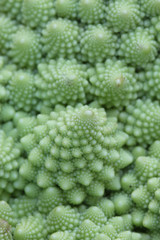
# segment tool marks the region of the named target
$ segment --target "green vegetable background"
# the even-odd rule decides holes
[[[0,240],[160,240],[160,0],[0,0]]]

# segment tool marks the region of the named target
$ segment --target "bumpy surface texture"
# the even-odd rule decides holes
[[[119,170],[129,165],[132,161],[132,155],[121,148],[127,140],[127,134],[117,130],[117,124],[114,118],[107,118],[107,117],[103,109],[97,109],[81,105],[76,108],[68,107],[66,110],[59,113],[51,113],[49,117],[45,123],[33,127],[29,135],[25,135],[21,140],[23,147],[27,150],[28,140],[31,144],[28,154],[28,160],[21,165],[20,172],[21,176],[29,180],[26,167],[26,163],[35,174],[34,179],[38,186],[44,188],[53,186],[56,183],[61,189],[65,191],[67,199],[71,204],[80,204],[85,198],[86,193],[90,195],[99,197],[103,196],[105,188],[112,189],[112,187],[109,183],[115,179]],[[22,118],[20,123],[24,124],[25,118]],[[79,191],[75,192],[77,188]]]
[[[0,0],[0,240],[160,240],[160,83],[160,0]]]

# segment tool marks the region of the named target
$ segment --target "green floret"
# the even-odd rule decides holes
[[[34,180],[36,175],[37,175],[37,169],[31,165],[28,161],[25,161],[21,167],[20,166],[20,170],[19,172],[20,176],[23,176],[23,178],[29,181],[33,181]]]
[[[154,39],[154,38],[153,34],[150,34],[148,29],[137,28],[134,32],[132,32],[124,34],[121,35],[120,46],[119,50],[118,51],[118,55],[122,57],[126,60],[126,62],[141,68],[142,67],[148,62],[150,62],[154,60],[157,54],[157,43]]]
[[[30,216],[27,218],[22,219],[20,223],[16,226],[16,228],[14,232],[14,236],[15,240],[46,240],[46,233],[44,220],[41,216],[37,215],[39,216]]]
[[[141,144],[142,146],[146,146],[148,144],[152,144],[153,141],[159,138],[160,132],[160,120],[159,122],[160,114],[160,110],[159,103],[155,101],[153,102],[149,99],[145,100],[137,99],[135,103],[126,107],[126,111],[125,112],[121,112],[119,116],[120,121],[126,125],[123,125],[125,132],[130,135],[128,142],[129,145],[135,145],[136,143],[137,142]]]
[[[104,19],[105,7],[103,0],[81,0],[79,1],[78,10],[78,14],[81,22],[83,23],[92,24],[96,24],[100,22]]]
[[[137,188],[133,191],[131,196],[133,201],[136,205],[136,207],[140,208],[141,209],[152,213],[153,214],[159,214],[160,208],[160,200],[159,196],[160,188],[160,182],[158,176],[157,178],[155,177],[156,178],[151,178],[147,181],[145,185],[141,185],[141,186]],[[136,213],[135,210],[133,214],[135,224],[139,226],[141,223],[142,225],[142,221],[144,218],[144,213],[140,211]]]
[[[141,95],[149,97],[154,100],[157,99],[159,100],[160,98],[160,60],[159,58],[155,60],[154,64],[147,64],[145,68],[145,71],[141,72],[137,74],[137,79],[142,82],[143,86],[142,92]]]
[[[120,178],[119,174],[115,174],[115,176],[110,179],[110,180],[106,182],[105,187],[107,189],[113,191],[119,191],[121,188]]]
[[[129,212],[128,214],[121,215],[123,219],[124,227],[124,231],[128,231],[129,229],[129,231],[133,230],[133,227],[132,216]]]
[[[137,177],[138,175],[139,180],[143,182],[143,183],[149,178],[154,177],[158,177],[160,174],[160,167],[159,160],[157,158],[151,157],[138,157],[135,163],[135,172]]]
[[[159,16],[151,18],[150,23],[151,27],[151,31],[155,34],[156,38],[157,41],[160,42],[160,17]]]
[[[149,150],[149,155],[151,156],[159,159],[160,157],[160,141],[158,140],[154,142],[153,143],[150,147]]]
[[[120,215],[128,213],[132,205],[132,203],[130,197],[129,198],[128,194],[121,192],[122,193],[117,193],[113,194],[113,197],[112,195],[111,199],[113,202],[116,214]]]
[[[89,240],[94,239],[96,235],[97,235],[99,231],[99,227],[96,225],[91,221],[87,219],[88,220],[84,220],[79,227],[76,234],[76,239],[82,240],[81,239],[85,240]]]
[[[46,221],[47,227],[47,229],[48,233],[52,233],[58,231],[72,230],[79,225],[79,215],[76,211],[76,210],[68,206],[59,206],[55,208],[49,213],[49,214]]]
[[[119,233],[116,239],[117,240],[131,240],[132,238],[132,233],[129,231],[126,231]],[[137,240],[138,240],[138,239],[137,238]]]
[[[160,178],[159,180],[160,173],[160,169],[159,158],[154,158],[158,155],[155,156],[153,152],[149,150],[149,152],[150,156],[139,156],[136,160],[132,170],[130,168],[128,171],[122,178],[122,187],[127,193],[131,193],[131,197],[133,201],[136,205],[136,208],[132,210],[132,217],[133,223],[135,226],[142,227],[145,213],[149,214],[147,213],[159,214],[160,210]],[[128,190],[126,186],[128,185],[131,184],[132,188]],[[136,183],[134,184],[133,185],[133,180]],[[131,180],[129,177],[132,176]],[[134,175],[134,179],[133,178]]]
[[[159,214],[160,210],[160,202],[155,199],[152,199],[151,202],[150,202],[148,207],[149,211],[153,213],[154,214]]]
[[[29,183],[28,185],[27,183],[24,189],[25,194],[27,197],[35,199],[38,195],[39,193],[39,187],[34,183]]]
[[[2,122],[6,122],[13,119],[15,112],[14,108],[9,104],[0,104],[0,121]]]
[[[82,215],[82,219],[84,220],[88,220],[87,219],[92,221],[94,223],[99,226],[103,226],[105,223],[106,225],[107,219],[104,214],[102,210],[99,208],[95,206],[92,207],[88,208]]]
[[[38,209],[40,213],[48,214],[52,209],[60,205],[63,205],[65,202],[65,200],[61,190],[55,187],[50,187],[46,189],[42,191],[41,191],[38,197],[38,201],[37,203]]]
[[[23,68],[24,67],[32,68],[35,67],[36,64],[38,64],[41,58],[41,50],[40,35],[35,32],[27,28],[22,27],[21,29],[16,32],[12,39],[11,48],[10,52],[8,53],[14,63]]]
[[[14,73],[16,69],[16,65],[8,64],[7,66],[5,58],[1,57],[0,58],[0,102],[1,108],[3,108],[3,104],[2,106],[1,103],[6,103],[9,97],[9,92],[7,88],[7,84],[8,86],[10,79],[11,81],[12,76]]]
[[[77,18],[78,2],[78,0],[56,0],[55,3],[56,15],[57,13],[58,17],[61,17],[66,18],[73,19]]]
[[[158,230],[160,229],[159,227],[160,223],[160,219],[159,215],[148,212],[148,213],[145,214],[143,221],[143,225],[144,227],[153,231],[154,230]]]
[[[132,209],[132,214],[131,212],[132,216],[132,221],[134,226],[139,227],[143,227],[143,221],[145,213],[145,210],[140,208],[137,208],[137,205],[136,208]]]
[[[110,0],[108,5],[106,9],[106,14],[107,24],[111,27],[112,27],[115,32],[128,31],[129,31],[136,28],[136,27],[142,23],[142,20],[143,14],[140,10],[140,7],[138,3],[134,0]]]
[[[4,131],[2,129],[0,132],[0,191],[4,190],[9,193],[12,193],[18,187],[16,183],[19,177],[20,155],[21,151],[21,150],[19,145],[15,143],[15,139],[12,137],[7,137]],[[22,189],[23,189],[23,184],[21,185]]]
[[[84,187],[80,186],[78,186],[78,184],[70,190],[65,193],[65,196],[68,202],[71,204],[77,205],[83,202],[86,197],[86,192]]]
[[[111,224],[114,228],[117,234],[118,233],[119,233],[125,230],[126,230],[125,227],[123,219],[123,217],[116,216],[114,217],[110,219],[109,218],[108,224]]]
[[[15,110],[19,110],[30,111],[36,104],[35,93],[36,89],[34,85],[34,79],[33,75],[24,71],[21,70],[16,72],[12,75],[11,79],[8,84],[7,88],[9,92],[9,101],[12,106],[15,106]]]
[[[55,183],[55,179],[53,178],[53,174],[45,169],[43,169],[43,168],[39,170],[37,174],[37,180],[36,178],[37,183],[40,188],[47,188],[54,185]],[[38,159],[39,161],[39,158]]]
[[[37,199],[31,199],[25,196],[20,197],[11,199],[10,200],[10,205],[12,209],[14,216],[17,222],[19,222],[22,218],[27,217],[31,215],[36,211],[37,205]]]
[[[115,210],[114,203],[110,200],[106,198],[101,198],[96,204],[103,212],[107,218],[107,219],[113,217],[115,214]]]
[[[0,201],[0,222],[3,221],[5,222],[3,223],[6,223],[5,227],[6,225],[6,228],[8,223],[8,225],[10,224],[12,226],[16,225],[15,224],[14,214],[11,208],[8,204],[8,203],[4,201]],[[0,225],[1,227],[1,223]]]
[[[121,184],[122,188],[125,192],[130,193],[137,187],[138,183],[138,181],[134,171],[130,171],[126,173],[122,176],[121,180]]]
[[[46,53],[48,58],[63,57],[73,58],[75,54],[79,51],[78,41],[79,37],[79,31],[80,31],[78,26],[77,23],[64,19],[55,19],[47,24],[46,28],[42,31],[43,37],[42,39],[43,43],[43,49],[44,53]]]
[[[53,233],[50,237],[49,240],[75,240],[75,234],[74,233],[66,232],[55,232],[57,233]]]
[[[32,131],[35,126],[36,128],[37,123],[37,119],[35,117],[25,116],[22,115],[21,117],[16,119],[16,118],[18,114],[16,115],[15,113],[14,121],[15,119],[15,124],[17,128],[18,132],[18,134],[20,137],[24,137],[26,134],[28,139],[24,138],[22,140],[24,149],[27,151],[30,151],[33,146],[36,146],[36,139],[31,135],[27,135],[28,134]]]
[[[6,54],[8,50],[10,47],[11,42],[13,35],[16,31],[17,30],[17,26],[16,26],[15,22],[11,21],[8,17],[1,15],[0,18],[0,53],[2,54]]]
[[[155,16],[160,14],[160,1],[158,0],[140,0],[141,11],[144,11],[145,14],[149,16]]]
[[[11,232],[11,227],[10,226],[5,220],[1,219],[0,220],[0,239],[7,240],[13,240]]]
[[[108,236],[102,233],[103,234],[97,234],[95,238],[95,240],[111,240]]]
[[[109,239],[115,239],[117,235],[117,232],[113,225],[110,223],[106,224],[108,225],[103,226],[100,230],[100,232],[108,236],[109,237],[111,238]]]
[[[117,46],[116,40],[117,42],[117,37],[114,35],[112,33],[107,27],[100,24],[96,26],[90,25],[82,32],[81,37],[80,44],[81,52],[80,59],[85,62],[88,61],[92,63],[105,61],[104,60],[109,56],[111,56],[115,55],[115,54]]]
[[[24,0],[6,0],[8,1],[4,0],[1,0],[0,3],[0,12],[1,12],[8,15],[11,18],[18,20],[18,21],[21,20],[21,9],[23,1]]]
[[[133,148],[132,153],[135,160],[139,157],[142,156],[146,156],[147,155],[147,151],[144,147],[138,146],[137,146]]]
[[[86,71],[86,66],[78,63],[75,59],[70,60],[58,59],[57,61],[53,60],[50,61],[49,64],[38,64],[38,74],[35,78],[35,82],[37,89],[36,96],[43,101],[46,106],[50,106],[55,105],[59,103],[74,105],[78,102],[85,103],[86,101],[86,93],[88,89],[88,83],[87,79],[88,77]]]
[[[89,79],[91,85],[89,89],[91,94],[97,99],[99,103],[104,105],[108,108],[115,106],[118,107],[124,105],[128,105],[129,101],[136,99],[141,88],[141,84],[139,84],[136,80],[134,70],[135,69],[127,67],[122,61],[115,60],[111,60],[109,59],[103,64],[97,64],[95,68],[88,69]]]
[[[131,215],[124,215],[122,216],[116,216],[109,219],[107,225],[105,225],[105,226],[101,228],[101,232],[104,233],[112,239],[115,239],[117,235],[118,234],[124,231],[132,230],[133,226],[132,223],[132,219]]]
[[[118,131],[115,119],[106,118],[106,112],[102,109],[97,109],[81,105],[75,108],[69,107],[62,111],[58,112],[53,112],[50,114],[49,121],[46,117],[46,122],[35,127],[34,128],[35,120],[31,121],[31,128],[28,124],[28,118],[23,118],[18,121],[18,130],[19,134],[24,136],[21,141],[24,148],[28,151],[28,160],[20,168],[20,174],[26,179],[36,181],[38,186],[42,188],[52,187],[55,183],[66,193],[66,197],[69,202],[73,204],[80,204],[85,198],[86,193],[92,196],[102,197],[104,193],[105,187],[111,189],[119,184],[118,172],[130,164],[133,160],[132,156],[129,152],[122,149],[121,148],[126,141],[127,135],[122,132]],[[25,136],[25,132],[29,134]],[[79,191],[75,190],[77,187]]]
[[[111,239],[117,240],[122,239],[118,237],[124,236],[123,237],[130,235],[130,236],[134,233],[130,232],[132,228],[132,223],[130,226],[126,224],[124,218],[125,220],[126,216],[125,214],[124,217],[117,217],[111,218],[107,224],[103,227],[102,227],[100,231],[106,234]],[[127,216],[127,221],[131,222],[132,220],[130,219],[132,219],[130,215]],[[124,240],[126,238],[121,238]]]
[[[9,122],[3,123],[2,122],[1,126],[2,129],[5,133],[7,137],[13,137],[16,141],[18,139],[17,130],[14,125],[12,121],[7,121]],[[20,146],[19,143],[18,145]]]
[[[131,195],[133,200],[136,204],[136,206],[137,206],[150,212],[153,214],[159,214],[160,210],[160,181],[159,177],[156,177],[152,178],[152,177],[146,181],[144,186],[142,186],[142,185],[134,190]],[[142,217],[144,215],[143,213]]]
[[[47,22],[52,18],[54,17],[55,13],[54,5],[52,0],[25,0],[23,1],[22,10],[22,20],[24,24],[31,27],[32,28],[40,27],[44,27]]]

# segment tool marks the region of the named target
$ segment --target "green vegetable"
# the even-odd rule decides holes
[[[28,0],[0,0],[0,240],[160,240],[160,108],[159,104],[160,94],[160,0]]]

